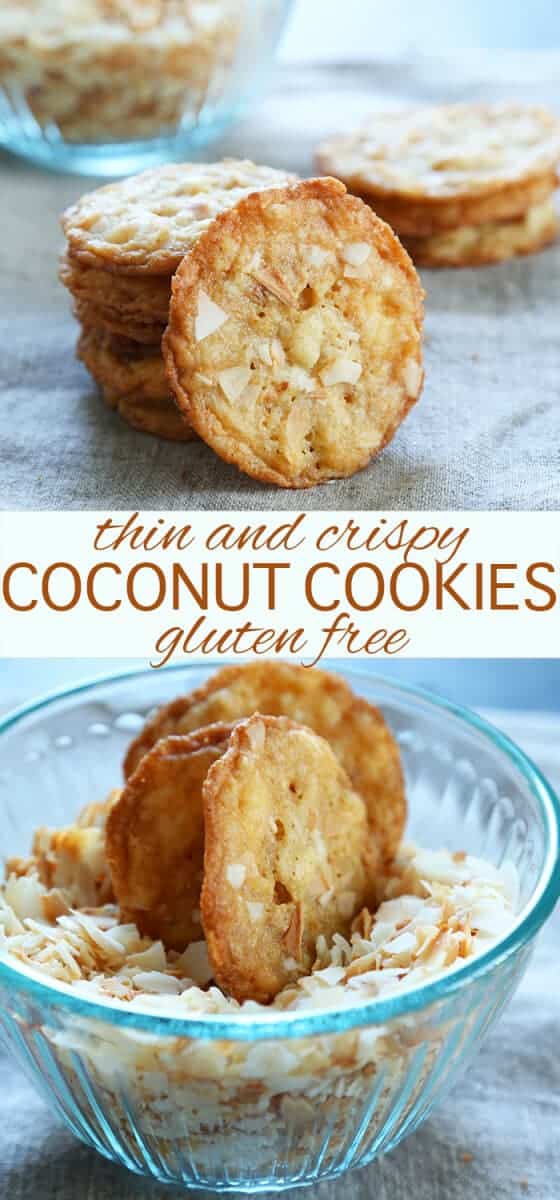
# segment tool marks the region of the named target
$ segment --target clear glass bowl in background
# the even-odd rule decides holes
[[[330,1011],[208,1016],[175,1020],[94,1003],[21,967],[0,960],[0,1027],[2,1036],[48,1102],[83,1141],[134,1171],[188,1187],[222,1191],[279,1189],[330,1177],[370,1162],[417,1128],[472,1058],[483,1036],[508,1001],[527,964],[536,935],[560,894],[559,803],[541,774],[511,742],[474,715],[424,693],[385,682],[372,672],[343,670],[355,689],[381,707],[400,744],[406,774],[410,813],[408,837],[427,847],[465,850],[496,863],[513,860],[520,878],[520,909],[514,929],[491,950],[435,980],[359,1007]],[[136,673],[75,688],[20,711],[0,724],[0,854],[26,854],[36,825],[71,823],[79,807],[118,784],[124,749],[150,708],[203,681],[209,669],[192,667]]]
[[[21,3],[5,1],[0,6],[0,146],[45,166],[100,176],[125,174],[171,158],[182,157],[221,134],[262,84],[293,0],[108,0],[25,0]]]

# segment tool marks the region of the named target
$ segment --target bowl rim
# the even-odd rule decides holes
[[[545,828],[545,862],[533,893],[509,933],[484,952],[454,970],[391,995],[340,1009],[206,1015],[178,1017],[121,1008],[111,1002],[74,994],[68,984],[41,978],[36,970],[19,965],[13,966],[0,957],[0,980],[11,992],[20,989],[47,1010],[65,1009],[81,1020],[90,1019],[160,1037],[247,1042],[342,1033],[367,1026],[378,1025],[415,1013],[456,994],[492,970],[535,937],[560,897],[560,800],[540,769],[510,738],[477,713],[417,685],[398,683],[375,671],[375,682],[388,692],[439,709],[483,735],[516,766],[537,801]],[[66,688],[58,688],[5,714],[0,720],[0,738],[20,722],[61,701],[77,698],[97,688],[121,685],[144,676],[153,677],[153,668],[143,666],[118,673],[103,673]],[[340,660],[331,660],[323,665],[350,680],[371,680],[370,672]],[[165,676],[216,668],[217,664],[194,660],[187,664],[174,664],[164,669]],[[230,665],[230,659],[218,665]]]

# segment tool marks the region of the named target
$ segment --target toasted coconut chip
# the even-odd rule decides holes
[[[218,382],[228,400],[233,401],[237,400],[241,395],[245,389],[249,381],[251,372],[249,368],[241,367],[233,367],[221,371],[218,375]]]
[[[350,265],[354,267],[359,267],[363,265],[371,255],[371,246],[365,242],[359,243],[350,243],[345,246],[343,254],[345,261]]]
[[[362,365],[348,358],[341,357],[336,359],[326,368],[321,373],[321,381],[327,387],[333,386],[340,383],[356,384],[360,377],[362,372]]]
[[[198,296],[198,306],[195,321],[195,338],[196,342],[200,342],[215,332],[229,319],[228,315],[216,304],[211,299],[204,290],[200,289]]]

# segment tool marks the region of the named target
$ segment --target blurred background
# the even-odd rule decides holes
[[[389,661],[359,659],[352,664],[357,669],[370,669],[396,681],[425,687],[457,703],[478,709],[508,710],[518,712],[539,712],[560,713],[560,660],[464,660],[405,659]],[[0,660],[0,712],[38,698],[44,693],[109,673],[117,674],[148,665],[148,661],[120,659],[61,659],[27,660]],[[336,663],[328,664],[336,671]]]
[[[425,0],[421,3],[407,0],[345,0],[296,0],[281,46],[280,59],[296,62],[323,61],[364,61],[381,56],[396,56],[409,53],[433,54],[449,50],[469,50],[484,49],[519,50],[552,49],[560,47],[560,0]]]

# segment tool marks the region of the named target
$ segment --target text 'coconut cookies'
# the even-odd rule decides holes
[[[285,487],[306,487],[358,471],[389,442],[422,389],[422,291],[411,261],[389,228],[335,179],[299,181],[288,173],[233,160],[220,163],[162,167],[88,194],[62,216],[67,246],[60,276],[74,297],[76,316],[83,327],[77,352],[99,385],[107,402],[135,427],[172,440],[189,440],[197,434],[223,458],[259,480]]]
[[[553,201],[560,160],[560,121],[545,109],[509,104],[460,104],[447,106],[373,114],[363,129],[327,140],[319,146],[316,157],[319,168],[343,180],[350,190],[364,198],[397,232],[417,263],[429,266],[468,266],[501,261],[515,255],[533,253],[554,240],[558,232],[558,219]]]

